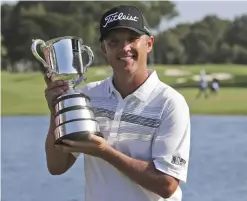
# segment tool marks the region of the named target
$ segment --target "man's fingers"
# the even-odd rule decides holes
[[[64,153],[78,152],[82,153],[86,153],[91,150],[93,149],[91,148],[95,148],[95,144],[92,143],[80,142],[80,146],[79,147],[77,143],[73,146],[71,146],[67,144],[59,144],[54,146],[61,151],[66,152]]]
[[[51,80],[47,75],[47,73],[45,73],[44,78],[45,81],[48,86],[52,81]]]
[[[45,93],[46,97],[51,96],[55,96],[61,94],[62,94],[67,90],[63,88],[59,88],[51,90],[50,91],[47,87],[47,89],[45,89]]]
[[[104,137],[102,133],[99,133],[96,135],[93,134],[89,136],[90,141],[95,142],[93,143],[100,144],[102,141],[102,137],[104,140]]]
[[[53,83],[49,83],[51,84],[45,89],[45,93],[46,97],[50,96],[54,97],[52,96],[57,96],[62,94],[68,90],[68,86],[67,85],[62,82],[64,81],[57,81]]]
[[[56,88],[62,88],[60,87],[68,89],[68,85],[66,81],[60,80],[56,80],[58,81],[50,82],[47,86],[47,90],[52,90]]]
[[[89,141],[78,141],[66,140],[62,140],[62,143],[65,144],[70,147],[77,148],[86,147],[90,147],[94,145],[96,145]]]
[[[82,147],[88,147],[88,148],[99,145],[102,143],[103,138],[95,135],[90,135],[89,139],[85,141],[76,141],[68,140],[66,139],[62,140],[62,143],[71,147],[77,148]]]
[[[63,94],[64,94],[64,93],[66,90],[59,88],[58,89],[51,91],[45,91],[45,94],[47,101],[51,103],[52,104],[57,98],[58,97]]]
[[[57,149],[65,153],[79,152],[81,151],[77,148],[72,147],[65,145],[55,145],[56,149]]]

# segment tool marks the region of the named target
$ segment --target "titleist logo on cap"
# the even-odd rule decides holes
[[[105,27],[110,23],[118,20],[125,20],[134,21],[138,21],[139,18],[136,16],[132,16],[129,14],[125,14],[121,12],[121,13],[116,12],[116,13],[111,14],[105,17],[105,24],[102,26]]]

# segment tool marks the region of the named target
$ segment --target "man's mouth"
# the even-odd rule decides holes
[[[126,61],[131,60],[137,58],[133,55],[131,56],[124,56],[119,58],[119,60]]]

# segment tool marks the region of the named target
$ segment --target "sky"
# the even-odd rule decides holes
[[[243,15],[245,12],[247,15],[247,0],[239,1],[234,1],[224,0],[215,1],[211,0],[205,1],[199,0],[195,1],[191,1],[179,0],[181,1],[174,0],[176,1],[171,1],[176,4],[176,8],[179,12],[179,16],[175,18],[170,21],[163,21],[161,24],[161,28],[162,30],[167,28],[174,27],[177,23],[194,22],[200,20],[207,15],[214,14],[221,18],[229,19],[233,19],[238,16]],[[0,1],[2,2],[8,2],[12,3],[17,1],[14,0]],[[148,18],[147,16],[147,20],[148,22]]]
[[[179,16],[168,22],[164,22],[162,23],[162,27],[172,27],[179,23],[188,22],[194,22],[200,20],[207,15],[214,14],[221,18],[228,19],[232,20],[233,19],[238,16],[245,14],[247,14],[247,0],[243,1],[226,1],[228,0],[222,1],[211,1],[213,0],[207,1],[198,0],[196,1],[171,1],[176,4],[176,8],[179,12]]]

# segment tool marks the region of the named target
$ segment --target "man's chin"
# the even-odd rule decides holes
[[[132,72],[134,69],[136,65],[135,66],[135,61],[133,60],[130,62],[129,60],[128,62],[124,61],[117,62],[113,65],[116,67],[112,68],[116,70],[114,71],[125,72],[123,71],[128,72]]]
[[[134,63],[130,65],[125,65],[123,68],[125,72],[130,73],[134,72],[136,68],[134,64]]]
[[[121,64],[120,65],[125,69],[132,68],[134,66],[135,62],[135,60],[134,59],[130,59],[126,61],[121,61]]]

